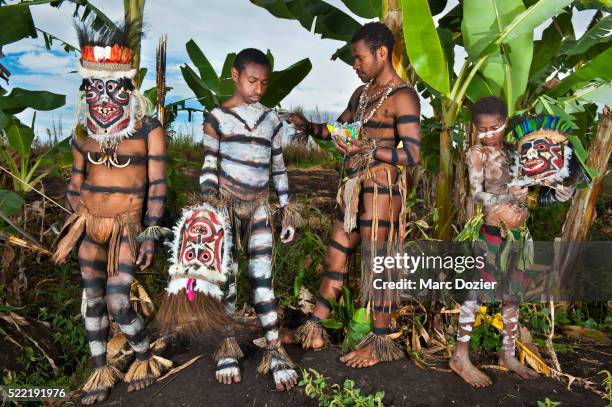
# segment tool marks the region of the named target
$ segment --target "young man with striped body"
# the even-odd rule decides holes
[[[330,298],[337,299],[346,276],[349,257],[361,241],[369,245],[384,245],[388,242],[403,241],[406,194],[406,173],[401,171],[397,166],[416,166],[420,158],[420,105],[417,93],[396,74],[391,63],[394,39],[390,30],[382,23],[370,23],[363,26],[352,38],[353,69],[365,84],[354,91],[346,109],[337,120],[342,123],[360,122],[361,127],[359,140],[347,144],[333,140],[335,147],[345,155],[346,177],[343,181],[338,194],[338,209],[325,259],[325,269],[312,318],[298,330],[297,335],[304,348],[322,348],[326,341],[326,335],[320,321],[331,313]],[[387,335],[392,309],[399,301],[398,294],[385,290],[375,290],[372,285],[372,270],[364,270],[362,277],[362,300],[371,303],[374,314],[374,332],[364,339],[357,349],[340,359],[349,366],[356,368],[366,367],[401,357],[401,352]],[[308,131],[319,139],[329,140],[332,136],[325,124],[310,123],[297,113],[288,118],[297,128]],[[400,140],[404,146],[398,148]]]
[[[237,54],[231,73],[236,86],[235,94],[220,106],[212,109],[206,118],[203,126],[205,154],[200,180],[201,190],[205,197],[215,197],[214,201],[227,204],[235,231],[236,250],[245,247],[248,259],[248,274],[252,289],[254,307],[268,342],[263,360],[258,369],[260,373],[272,372],[277,390],[287,390],[295,386],[298,377],[293,363],[282,347],[279,339],[276,303],[272,286],[273,236],[269,198],[270,180],[275,189],[283,216],[281,236],[281,241],[288,244],[293,238],[298,215],[289,207],[288,180],[281,149],[282,123],[275,112],[259,103],[266,91],[272,66],[264,53],[255,49],[246,49]],[[217,364],[216,379],[225,385],[241,381],[238,358],[242,355],[231,330],[227,329],[225,339],[215,353]],[[235,301],[235,293],[232,298],[227,298],[226,302]]]
[[[134,86],[135,69],[131,66],[133,53],[129,36],[130,27],[119,27],[117,31],[102,37],[87,28],[78,29],[81,49],[80,72],[84,78],[81,87],[78,122],[72,142],[73,165],[71,178],[66,195],[67,206],[72,212],[60,233],[53,258],[56,263],[64,263],[74,246],[78,246],[78,261],[83,279],[86,335],[96,368],[84,386],[83,404],[90,404],[107,399],[110,390],[123,375],[114,367],[107,365],[106,356],[110,314],[133,349],[136,358],[125,376],[129,391],[139,390],[151,384],[171,365],[171,361],[152,355],[143,320],[133,309],[128,298],[136,269],[145,269],[152,264],[156,240],[165,230],[158,226],[163,214],[166,191],[166,146],[164,130],[157,121],[146,116],[151,106]]]

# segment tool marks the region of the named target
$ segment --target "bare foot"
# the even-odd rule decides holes
[[[157,378],[150,375],[149,375],[145,378],[140,380],[136,380],[129,383],[127,391],[130,392],[138,391],[143,389],[151,385],[155,382]]]
[[[372,355],[372,344],[368,344],[362,348],[351,352],[346,355],[341,357],[340,361],[344,363],[348,366],[352,368],[359,368],[370,367],[375,365],[379,363],[380,361]]]
[[[106,400],[109,394],[110,389],[100,389],[89,392],[85,393],[80,402],[84,405],[89,405]]]
[[[311,349],[318,350],[318,349],[322,349],[325,345],[325,341],[323,337],[322,327],[321,331],[317,332],[313,338],[312,341]]]
[[[492,383],[491,379],[485,374],[475,367],[467,356],[462,356],[454,354],[449,362],[449,367],[467,383],[475,387],[483,387],[490,386]]]
[[[224,358],[219,360],[216,369],[216,379],[219,383],[226,384],[239,383],[241,380],[241,375],[237,358]]]
[[[538,373],[524,365],[520,363],[518,359],[513,355],[502,353],[497,361],[499,365],[507,368],[521,377],[525,379],[530,379],[538,377]]]
[[[298,381],[298,377],[297,373],[294,369],[288,368],[281,368],[279,369],[273,369],[273,376],[276,387],[276,389],[280,391],[284,391],[288,390],[292,388],[296,385]]]

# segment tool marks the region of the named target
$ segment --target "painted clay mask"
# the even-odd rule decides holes
[[[224,230],[222,225],[214,212],[203,209],[193,211],[186,219],[180,231],[181,237],[181,245],[179,255],[179,263],[185,271],[202,273],[207,271],[209,272],[223,274],[223,246]]]
[[[85,100],[87,104],[87,127],[90,133],[97,135],[111,135],[116,134],[127,128],[130,123],[130,113],[131,83],[127,78],[119,79],[110,79],[92,78],[84,85],[85,96]]]
[[[520,149],[520,170],[523,175],[540,178],[545,178],[562,169],[564,165],[563,145],[547,137],[542,137],[527,141],[521,144]]]

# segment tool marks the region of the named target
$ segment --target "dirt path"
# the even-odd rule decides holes
[[[459,377],[448,372],[420,368],[407,358],[399,361],[383,364],[367,369],[353,370],[338,362],[340,352],[336,346],[315,352],[306,352],[294,345],[287,345],[288,354],[302,367],[315,369],[325,376],[328,384],[341,383],[348,378],[353,379],[358,387],[366,394],[372,394],[377,391],[385,391],[384,406],[536,406],[538,400],[544,400],[547,396],[550,400],[561,402],[561,406],[599,406],[605,404],[597,395],[576,387],[570,392],[559,381],[542,377],[527,382],[510,373],[486,370],[493,380],[493,385],[487,389],[474,389],[463,383]],[[150,388],[131,394],[126,393],[126,386],[122,383],[114,389],[109,400],[101,405],[112,406],[126,405],[133,406],[221,406],[226,407],[241,406],[317,406],[315,402],[307,397],[300,386],[288,392],[275,392],[271,377],[264,377],[256,373],[256,367],[261,357],[261,351],[245,337],[239,342],[246,355],[242,362],[243,382],[232,385],[222,385],[215,382],[211,354],[214,347],[211,343],[193,343],[190,347],[178,346],[183,353],[168,356],[177,364],[181,364],[200,354],[205,356],[190,366]]]

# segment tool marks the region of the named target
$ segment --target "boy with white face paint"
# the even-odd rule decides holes
[[[473,105],[472,122],[477,132],[480,143],[469,148],[467,158],[471,195],[475,201],[483,206],[485,217],[485,222],[480,231],[480,242],[483,246],[494,250],[483,249],[494,259],[496,255],[495,250],[506,241],[507,237],[504,233],[512,233],[515,240],[520,239],[519,227],[523,226],[528,217],[527,200],[528,192],[527,187],[508,186],[512,179],[510,168],[516,154],[513,147],[504,143],[504,138],[508,121],[506,104],[498,98],[492,96],[481,99]],[[469,347],[473,324],[479,309],[478,301],[472,296],[463,303],[460,311],[456,349],[449,363],[451,369],[470,385],[477,387],[484,387],[492,384],[491,379],[472,364],[469,357]],[[536,372],[522,365],[515,356],[515,342],[517,338],[519,325],[519,315],[518,298],[514,295],[504,295],[502,300],[503,341],[498,363],[524,378],[532,378],[537,376]],[[574,188],[560,185],[553,191],[542,187],[538,192],[537,202],[540,206],[571,199]],[[555,199],[551,199],[551,191]]]
[[[203,124],[205,155],[200,180],[201,191],[204,195],[216,196],[228,208],[235,230],[236,247],[245,246],[248,258],[248,274],[252,288],[254,307],[265,334],[268,345],[258,371],[263,374],[272,373],[277,390],[288,390],[297,384],[295,365],[284,350],[279,339],[276,303],[272,285],[273,237],[269,199],[270,180],[278,197],[282,213],[281,243],[292,242],[300,217],[289,202],[288,179],[281,148],[282,122],[274,111],[259,103],[267,89],[271,68],[268,58],[261,51],[250,48],[238,53],[231,72],[236,88],[234,95],[220,106],[211,110]],[[229,384],[240,382],[241,378],[238,361],[242,354],[231,331],[227,330],[226,337],[214,355],[217,363],[216,378],[220,383]],[[235,295],[225,301],[235,301]]]

